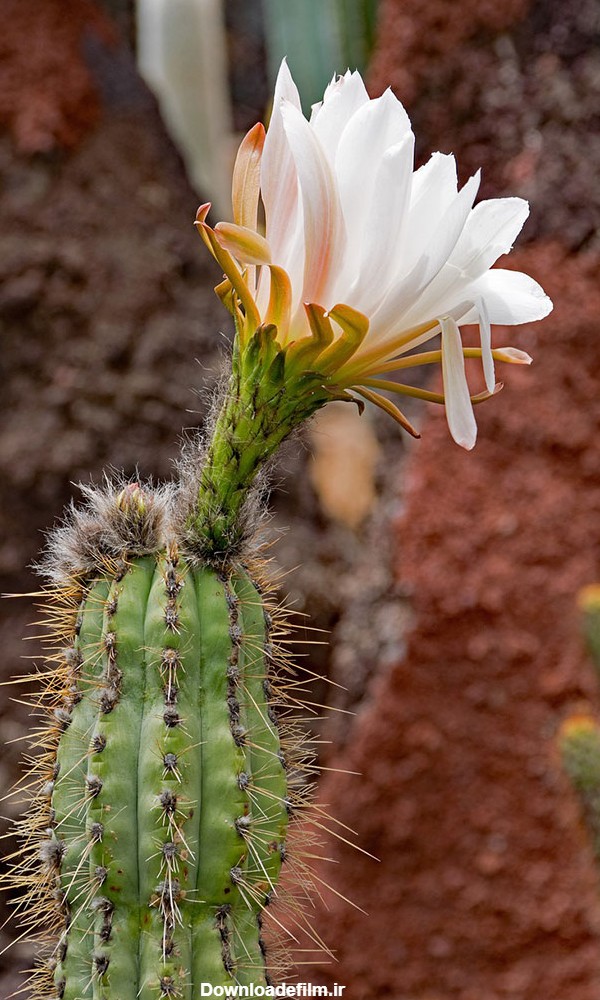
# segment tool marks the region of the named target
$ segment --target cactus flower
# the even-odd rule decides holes
[[[480,181],[479,171],[459,189],[454,156],[435,152],[425,164],[414,171],[414,138],[407,112],[390,90],[372,101],[357,71],[333,79],[308,122],[303,115],[297,90],[285,61],[279,70],[269,128],[254,125],[240,145],[233,176],[233,222],[207,226],[208,205],[201,206],[197,218],[198,229],[227,277],[216,290],[234,314],[242,346],[260,325],[274,325],[291,376],[301,369],[320,373],[325,383],[348,399],[350,390],[389,411],[409,432],[416,433],[406,418],[380,391],[403,393],[445,404],[450,433],[467,450],[475,444],[476,430],[472,404],[495,394],[494,361],[530,364],[529,355],[512,348],[492,349],[490,327],[494,324],[511,325],[542,319],[553,305],[540,286],[524,272],[491,268],[498,258],[510,250],[528,215],[528,203],[521,198],[497,198],[474,204]],[[440,362],[444,393],[436,394],[389,379],[389,374],[413,366]],[[485,390],[473,396],[467,386],[464,358],[481,357]],[[479,324],[481,348],[463,349],[460,328],[466,324]],[[442,344],[422,353],[414,350],[440,335]]]

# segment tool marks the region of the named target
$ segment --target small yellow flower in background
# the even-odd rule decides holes
[[[201,206],[197,218],[198,229],[227,277],[216,290],[235,317],[241,349],[259,326],[273,325],[291,377],[303,371],[320,372],[324,383],[347,399],[356,393],[390,412],[409,432],[416,433],[402,412],[381,391],[396,392],[444,403],[450,432],[458,444],[470,450],[477,436],[472,403],[495,394],[494,361],[528,364],[532,358],[515,348],[491,349],[492,324],[517,324],[542,319],[553,307],[541,287],[525,273],[491,268],[498,258],[509,251],[528,215],[528,203],[519,198],[490,199],[473,207],[480,181],[479,171],[459,190],[454,156],[434,152],[427,163],[414,172],[414,138],[406,111],[390,90],[371,101],[357,71],[332,80],[308,122],[303,115],[297,90],[285,61],[279,70],[269,130],[257,124],[241,142],[233,177],[233,223],[219,222],[213,229],[205,223],[210,205]],[[443,395],[394,382],[385,376],[412,366],[442,363]],[[467,384],[464,358],[481,356],[486,390],[472,397]],[[474,323],[479,325],[481,348],[463,349],[459,327]],[[441,348],[418,353],[414,350],[441,334]]]

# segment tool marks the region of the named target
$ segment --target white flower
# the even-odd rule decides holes
[[[490,327],[494,324],[515,324],[542,319],[553,306],[537,282],[524,273],[490,267],[510,250],[528,215],[528,204],[520,198],[491,199],[473,206],[480,182],[479,171],[459,191],[454,156],[434,152],[426,164],[413,172],[414,138],[406,111],[390,90],[371,101],[357,71],[332,80],[308,122],[303,115],[297,90],[284,60],[277,79],[270,127],[255,126],[241,144],[233,179],[233,223],[219,223],[214,230],[206,225],[207,204],[199,210],[198,227],[228,277],[218,291],[250,332],[262,323],[275,323],[278,343],[308,368],[323,372],[333,385],[356,392],[384,407],[412,431],[409,421],[379,391],[405,392],[444,403],[452,437],[465,448],[474,447],[476,432],[472,403],[495,392],[494,360],[530,363],[529,355],[511,348],[492,351]],[[442,361],[443,396],[408,387],[380,376],[411,366]],[[471,398],[465,375],[464,356],[481,356],[486,391]],[[481,349],[464,350],[459,327],[469,323],[480,325]],[[441,349],[415,355],[413,350],[441,333]],[[264,235],[259,231],[260,199],[264,208]]]

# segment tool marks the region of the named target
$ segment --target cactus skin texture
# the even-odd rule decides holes
[[[20,825],[25,841],[9,880],[25,888],[22,924],[45,942],[44,957],[33,978],[33,995],[43,1000],[196,1000],[200,983],[270,985],[272,968],[261,933],[262,911],[276,894],[290,812],[305,794],[294,786],[303,765],[294,755],[290,724],[285,722],[285,695],[276,670],[274,632],[281,633],[282,617],[253,573],[240,560],[214,568],[185,553],[172,535],[157,545],[156,503],[149,494],[110,491],[105,495],[90,493],[88,510],[72,513],[72,525],[60,529],[53,549],[70,553],[57,572],[58,585],[44,592],[52,651],[36,706],[45,716],[37,736],[38,755],[33,766],[40,780],[29,813]]]
[[[17,909],[23,934],[41,940],[44,952],[31,980],[34,1000],[197,1000],[200,984],[269,986],[290,967],[284,947],[266,949],[261,930],[263,909],[276,897],[289,897],[289,925],[327,952],[302,909],[321,882],[309,869],[320,839],[308,826],[291,850],[285,845],[289,815],[309,802],[305,778],[317,772],[310,743],[292,716],[298,708],[314,713],[314,705],[303,703],[300,682],[285,683],[290,669],[285,650],[287,615],[271,598],[254,541],[262,515],[263,468],[284,439],[331,398],[346,399],[346,393],[306,370],[301,352],[291,360],[276,342],[274,327],[266,326],[233,349],[231,378],[215,406],[204,437],[192,438],[184,449],[175,483],[160,488],[106,481],[103,488],[83,487],[86,504],[72,508],[64,524],[51,535],[42,569],[51,584],[42,594],[50,665],[41,674],[43,690],[32,702],[42,720],[22,785],[30,794],[29,812],[19,824],[22,844],[3,883],[24,893]],[[283,860],[288,859],[285,893],[276,891]],[[325,829],[320,808],[313,828]]]

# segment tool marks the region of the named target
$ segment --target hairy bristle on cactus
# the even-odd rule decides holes
[[[190,557],[172,530],[166,491],[106,484],[103,491],[88,489],[86,508],[75,510],[50,544],[50,571],[55,583],[44,593],[50,666],[43,674],[45,690],[33,700],[43,719],[35,739],[33,802],[20,826],[23,842],[7,879],[26,893],[17,907],[23,929],[44,942],[43,959],[32,980],[33,995],[43,1000],[151,1000],[170,997],[195,1000],[201,981],[216,985],[267,984],[280,958],[271,959],[263,939],[261,912],[276,896],[290,813],[307,799],[299,779],[315,767],[311,749],[286,708],[285,689],[278,680],[279,639],[288,624],[267,591],[259,564],[220,560],[217,568]],[[292,852],[296,880],[307,883],[306,863]]]

